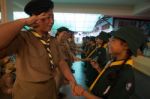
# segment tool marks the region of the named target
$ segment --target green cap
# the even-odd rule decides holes
[[[137,54],[137,49],[139,48],[144,44],[145,40],[144,33],[139,29],[135,27],[122,27],[120,28],[116,31],[113,33],[113,36],[123,40],[127,42],[125,43],[127,43],[129,48],[133,54],[134,55],[136,56]]]

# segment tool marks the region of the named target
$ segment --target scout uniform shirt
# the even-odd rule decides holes
[[[134,82],[134,74],[132,69],[132,65],[130,65],[130,62],[133,60],[129,60],[129,61],[126,62],[128,63],[122,64],[122,63],[120,64],[121,61],[116,61],[111,63],[110,68],[109,66],[99,79],[95,85],[92,90],[92,93],[97,96],[102,97],[104,99],[129,99],[129,97],[133,94],[135,85]]]
[[[73,57],[72,56],[70,53],[71,53],[71,51],[67,42],[68,41],[62,41],[64,42],[59,42],[59,45],[61,49],[62,53],[64,56],[64,58],[66,61],[67,62],[71,61]]]
[[[17,58],[16,59],[16,71],[17,79],[24,81],[37,82],[46,81],[54,77],[53,72],[50,68],[50,66],[48,54],[42,43],[33,35],[34,34],[28,31],[23,31],[17,35],[13,41],[9,44],[7,48],[5,48],[3,52],[0,52],[0,56],[9,55],[13,53],[13,54],[15,53]],[[50,48],[52,53],[51,53],[53,57],[54,63],[57,67],[59,62],[62,58],[63,58],[59,48],[56,43],[54,38],[51,37],[50,44]]]
[[[106,52],[106,48],[104,46],[100,47],[102,46],[98,46],[92,51],[94,51],[93,54],[91,54],[90,58],[91,56],[92,60],[98,63],[101,69],[104,69],[102,68],[106,65],[107,59]],[[93,81],[94,81],[98,74],[97,70],[95,69],[91,66],[90,66],[88,70],[89,75],[88,79],[89,81],[89,85],[91,85]]]

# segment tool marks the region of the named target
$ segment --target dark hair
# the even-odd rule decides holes
[[[56,37],[62,32],[66,31],[67,32],[71,31],[67,28],[65,27],[61,27],[57,29]]]

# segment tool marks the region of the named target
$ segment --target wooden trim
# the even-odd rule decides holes
[[[7,14],[7,13],[6,0],[0,0],[1,12],[1,20],[2,24],[3,22],[7,22],[8,21]]]

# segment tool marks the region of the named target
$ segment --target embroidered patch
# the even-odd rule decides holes
[[[129,91],[131,89],[132,85],[132,83],[130,82],[126,84],[126,90]]]

